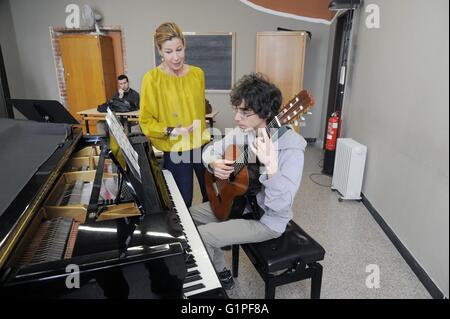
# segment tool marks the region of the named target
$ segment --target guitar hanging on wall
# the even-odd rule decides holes
[[[232,218],[239,218],[241,215],[245,206],[242,200],[238,200],[257,184],[259,175],[253,170],[249,170],[248,153],[248,149],[234,144],[227,147],[224,154],[224,159],[235,161],[234,165],[234,171],[227,180],[223,180],[216,177],[211,173],[207,171],[205,175],[206,188],[209,201],[212,209],[216,217],[222,221]],[[279,130],[300,117],[304,120],[303,115],[309,112],[314,104],[314,99],[307,90],[303,90],[294,97],[283,107],[281,112],[265,127],[271,139],[275,136],[280,137],[286,130]]]

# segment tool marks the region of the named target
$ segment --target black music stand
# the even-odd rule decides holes
[[[148,211],[159,211],[157,203],[146,195],[154,193],[154,189],[148,189],[153,182],[153,180],[149,180],[151,173],[150,169],[144,159],[138,159],[140,167],[136,167],[133,163],[133,155],[125,150],[130,148],[136,151],[133,145],[135,143],[129,138],[135,134],[125,135],[123,126],[119,119],[114,112],[111,112],[111,123],[110,123],[107,115],[108,126],[112,125],[108,130],[110,139],[114,137],[115,140],[121,139],[125,144],[122,145],[117,141],[120,153],[125,161],[125,166],[123,166],[113,152],[109,148],[106,153],[116,166],[118,169],[118,187],[116,199],[116,204],[120,203],[120,195],[125,187],[124,183],[126,183],[126,187],[141,211],[143,217]],[[123,145],[126,149],[121,149]],[[146,138],[143,139],[147,142]]]
[[[17,99],[10,99],[9,101],[10,105],[14,107],[28,119],[39,122],[61,123],[74,124],[80,124],[61,103],[55,100],[39,100]]]

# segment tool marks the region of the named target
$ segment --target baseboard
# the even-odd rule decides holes
[[[372,205],[363,193],[362,195],[362,201],[365,206],[378,224],[396,248],[412,270],[430,294],[434,299],[443,299],[445,294],[439,289],[413,256],[403,244],[393,231],[384,220],[381,216]]]

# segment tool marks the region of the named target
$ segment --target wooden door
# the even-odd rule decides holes
[[[120,74],[125,74],[124,61],[124,51],[122,47],[122,31],[120,30],[107,30],[109,31],[105,31],[109,38],[111,36],[114,53],[114,61],[116,73],[116,79]]]
[[[105,101],[111,99],[117,90],[117,80],[115,64],[115,58],[113,45],[112,38],[103,36],[99,38],[100,42],[101,54],[102,72],[103,81],[105,96]]]
[[[91,35],[71,35],[63,35],[60,39],[61,55],[63,63],[67,94],[68,110],[74,117],[79,118],[77,112],[96,107],[104,103],[112,97],[116,88],[116,79],[114,63],[114,52],[111,38],[105,36]],[[96,132],[95,123],[91,123],[91,132]]]
[[[306,41],[306,32],[289,32],[279,31],[277,32],[257,32],[256,63],[256,71],[265,74],[281,90],[283,97],[282,106],[303,89],[304,61]],[[297,132],[300,129],[296,127]]]

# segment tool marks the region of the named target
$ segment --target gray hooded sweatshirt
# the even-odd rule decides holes
[[[263,166],[261,168],[259,181],[263,184],[261,190],[256,196],[258,204],[265,212],[260,221],[274,231],[281,233],[285,232],[286,226],[293,216],[292,207],[295,196],[299,188],[302,176],[304,161],[304,151],[307,144],[304,138],[292,129],[288,129],[278,140],[272,139],[278,154],[278,171],[273,175],[269,179]],[[210,171],[209,165],[213,160],[222,158],[226,148],[232,144],[241,145],[253,143],[255,136],[254,132],[245,132],[238,127],[231,131],[222,139],[218,141],[210,143],[203,151],[202,158],[204,164]],[[251,154],[248,162],[251,162]]]

